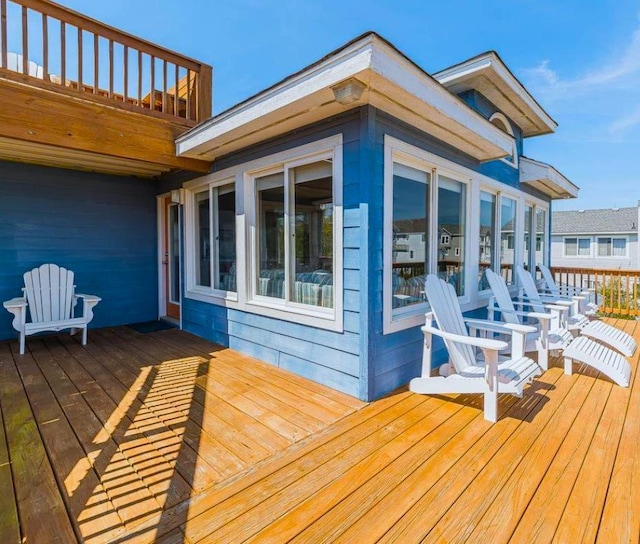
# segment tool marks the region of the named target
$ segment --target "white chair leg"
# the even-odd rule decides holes
[[[567,375],[572,375],[573,364],[573,360],[571,358],[565,357],[564,360],[564,373]]]
[[[20,334],[20,355],[23,355],[25,352],[25,336],[26,336],[24,331],[21,331]]]
[[[82,331],[82,344],[83,346],[87,344],[87,335],[88,331],[86,326],[85,326]]]
[[[497,422],[498,416],[498,394],[497,387],[494,387],[493,391],[487,391],[484,395],[484,416],[486,420],[493,423]]]

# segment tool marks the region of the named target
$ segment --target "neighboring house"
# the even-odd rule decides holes
[[[552,217],[551,266],[558,267],[622,270],[640,270],[640,255],[638,249],[638,226],[640,219],[640,204],[636,207],[553,212]]]
[[[42,80],[0,68],[0,126],[0,301],[19,295],[23,271],[47,261],[75,269],[78,288],[103,297],[93,324],[106,326],[171,316],[188,331],[369,401],[419,376],[424,340],[420,329],[427,307],[423,296],[425,273],[438,273],[456,287],[465,313],[485,307],[489,294],[479,283],[482,266],[500,267],[507,251],[512,262],[546,262],[551,200],[577,196],[577,188],[552,167],[521,156],[525,138],[552,133],[557,125],[492,51],[432,75],[427,73],[376,33],[367,33],[260,93],[208,120],[210,69],[201,63],[166,52],[167,63],[180,61],[185,68],[175,67],[175,84],[133,97],[69,82],[69,73],[60,75],[66,86],[55,89],[44,70]],[[536,218],[540,223],[541,250],[533,251],[524,241]],[[0,338],[14,337],[9,314],[0,316]],[[125,39],[134,59],[135,37]],[[165,51],[155,45],[152,53],[157,60]],[[161,71],[173,81],[174,67]]]

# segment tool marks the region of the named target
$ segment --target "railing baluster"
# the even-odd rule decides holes
[[[191,120],[192,116],[191,99],[192,99],[191,82],[191,72],[188,68],[186,71],[186,119]]]
[[[48,59],[49,55],[48,46],[48,18],[46,15],[42,15],[42,24],[43,46],[43,78],[45,81],[49,81]]]
[[[174,114],[177,118],[179,115],[179,99],[180,95],[179,84],[179,66],[175,63],[175,81],[174,104]]]
[[[60,31],[61,45],[60,49],[61,53],[61,82],[62,86],[66,86],[66,25],[64,21],[61,21],[60,26]]]
[[[128,50],[128,46],[125,45],[123,51],[123,87],[124,85],[123,94],[123,102],[127,103],[128,97],[128,59],[129,55]]]
[[[28,37],[28,16],[27,9],[24,5],[22,8],[22,69],[24,75],[29,75],[29,66]]]
[[[0,66],[6,69],[8,64],[7,57],[7,11],[6,0],[0,0],[0,30],[1,34],[0,53]]]
[[[83,30],[79,27],[77,28],[78,46],[78,88],[81,92],[83,89]]]
[[[109,98],[113,98],[114,92],[114,51],[113,40],[109,39],[109,47],[108,51],[109,57]]]
[[[139,49],[137,54],[138,62],[138,74],[137,89],[138,93],[137,100],[137,104],[140,108],[143,106],[142,101],[142,72],[143,68],[142,57],[142,53]]]
[[[94,84],[93,93],[97,95],[99,88],[99,35],[94,33]]]

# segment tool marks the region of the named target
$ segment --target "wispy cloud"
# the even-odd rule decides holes
[[[638,106],[638,88],[640,88],[640,13],[638,13],[639,22],[620,52],[612,53],[608,60],[600,64],[588,67],[575,78],[567,78],[552,67],[552,61],[548,59],[542,61],[536,66],[522,70],[521,75],[533,92],[546,103],[553,104],[556,111],[565,104],[568,108],[574,107],[573,102],[579,97],[584,103],[584,107],[599,111],[604,118],[603,123],[597,130],[606,132],[613,138],[623,137],[635,128],[640,127],[640,106]]]

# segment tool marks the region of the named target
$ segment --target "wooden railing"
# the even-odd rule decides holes
[[[211,116],[212,70],[209,66],[118,30],[47,0],[0,0],[0,77],[28,81],[31,85],[107,103],[117,103],[126,109],[145,110],[151,114],[198,122]]]
[[[554,276],[556,283],[577,287],[585,290],[592,289],[594,292],[602,313],[624,316],[640,316],[640,270],[601,270],[581,268],[574,268],[552,267],[551,271]]]

